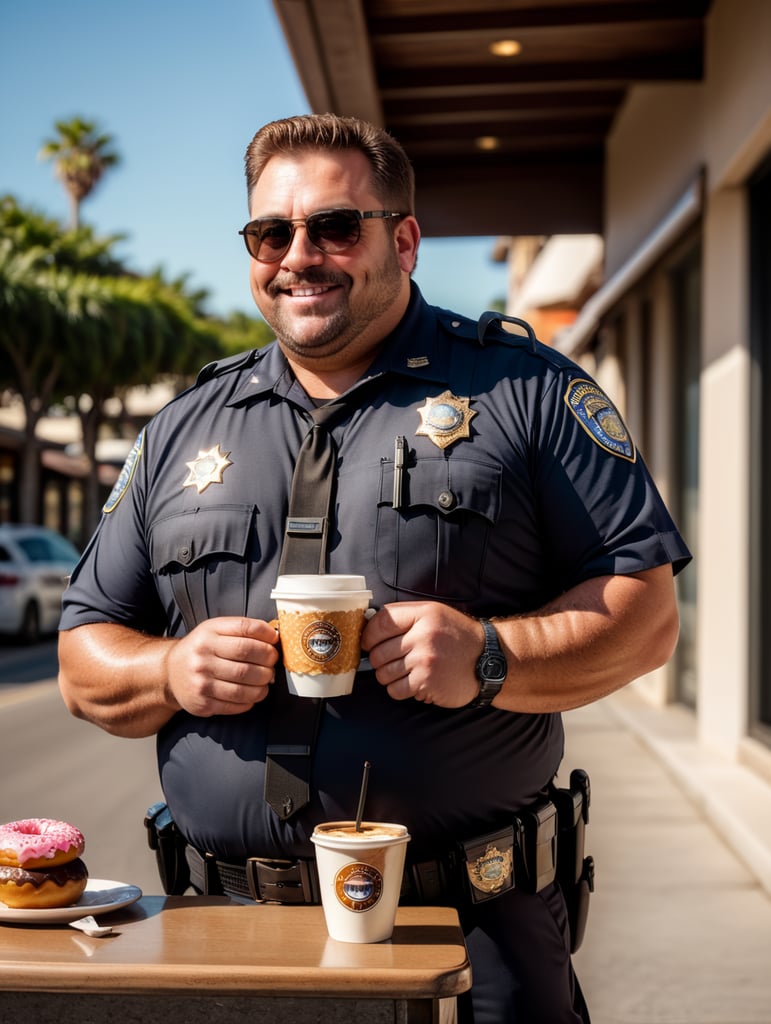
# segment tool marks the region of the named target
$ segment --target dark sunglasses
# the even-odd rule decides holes
[[[355,246],[361,238],[361,221],[367,219],[385,219],[402,217],[406,214],[386,210],[362,211],[350,209],[335,209],[313,213],[306,218],[293,219],[274,217],[261,218],[251,221],[238,233],[243,236],[247,250],[254,259],[263,262],[274,262],[282,258],[291,246],[297,224],[304,224],[308,239],[318,249],[328,255],[338,254]]]

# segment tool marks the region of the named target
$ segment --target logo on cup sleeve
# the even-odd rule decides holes
[[[341,634],[333,624],[327,621],[320,620],[313,622],[305,628],[302,634],[301,641],[303,651],[310,660],[322,664],[332,660],[340,651],[342,643]]]
[[[375,868],[367,864],[355,862],[346,865],[339,870],[335,878],[335,890],[338,901],[349,910],[356,912],[364,912],[375,906],[381,898],[383,887],[383,878],[381,873]]]

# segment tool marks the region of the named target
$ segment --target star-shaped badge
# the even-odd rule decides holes
[[[426,399],[426,404],[418,409],[421,419],[421,425],[415,434],[426,436],[440,449],[444,449],[459,439],[470,437],[470,421],[477,413],[469,407],[470,399],[455,396],[448,390],[435,397]]]
[[[183,485],[184,487],[195,486],[200,495],[211,483],[223,483],[222,477],[224,470],[234,463],[229,459],[230,452],[222,452],[219,443],[207,451],[200,450],[196,459],[186,463],[189,473]]]

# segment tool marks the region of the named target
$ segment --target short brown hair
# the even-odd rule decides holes
[[[375,192],[383,203],[401,213],[414,213],[414,171],[401,145],[386,131],[359,118],[326,114],[300,115],[267,123],[257,132],[247,148],[245,160],[248,196],[250,200],[252,191],[267,163],[274,155],[289,155],[305,149],[359,150],[368,160],[372,169],[372,181]]]

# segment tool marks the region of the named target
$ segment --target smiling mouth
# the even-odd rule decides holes
[[[340,286],[336,285],[331,285],[299,286],[282,289],[283,293],[296,298],[300,298],[313,297],[319,295],[325,294],[335,289]]]

